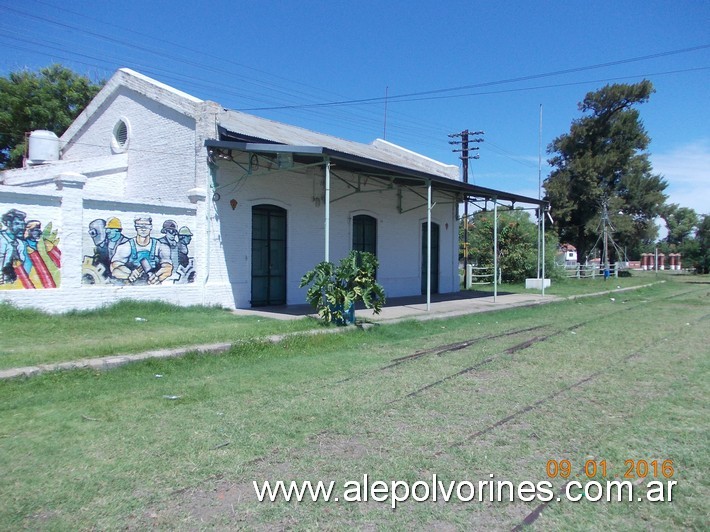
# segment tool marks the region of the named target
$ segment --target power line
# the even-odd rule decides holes
[[[698,46],[632,58],[556,71],[493,81],[448,88],[437,89],[392,96],[389,96],[389,101],[415,101],[410,98],[416,97],[472,89],[543,78],[585,71],[652,59],[710,48],[710,44]],[[325,106],[370,103],[379,103],[383,100],[382,96],[362,99],[345,100],[334,102],[325,102],[317,104],[308,104],[314,106]],[[270,108],[257,108],[244,110],[257,110],[278,109],[275,107]]]
[[[236,62],[227,57],[218,57],[219,61],[317,91],[311,94],[270,81],[257,79],[252,75],[245,75],[200,61],[193,60],[147,46],[140,46],[122,39],[87,30],[85,26],[64,23],[14,8],[0,7],[44,23],[57,26],[73,34],[79,33],[110,43],[114,49],[119,45],[144,54],[149,54],[165,59],[203,71],[222,74],[241,80],[242,91],[236,91],[233,86],[205,82],[204,78],[199,78],[164,68],[136,64],[136,68],[149,74],[159,71],[160,77],[209,91],[219,90],[221,94],[229,94],[244,100],[266,103],[281,100],[285,104],[271,107],[234,107],[244,111],[274,110],[299,112],[304,111],[331,125],[336,125],[342,129],[343,124],[364,127],[373,132],[381,130],[381,115],[362,107],[351,113],[345,109],[350,105],[358,105],[362,102],[382,103],[383,97],[329,102],[294,104],[287,101],[299,98],[315,99],[328,92]],[[464,97],[526,91],[594,83],[643,76],[668,75],[710,69],[706,67],[587,81],[462,94],[447,94],[454,92],[565,74],[647,60],[710,48],[710,43],[702,45],[591,65],[500,80],[386,97],[390,103]],[[398,122],[390,120],[387,130],[399,132],[399,138],[419,139],[434,142],[437,135],[448,130],[442,124],[436,124],[430,127],[418,117],[409,117]],[[215,58],[214,54],[210,54],[170,41],[107,22],[41,0],[34,0],[39,4],[55,7],[65,13],[93,21],[161,43],[205,57]],[[101,68],[106,56],[98,57],[71,51],[73,47],[54,42],[60,51],[97,61],[99,64],[84,62],[80,63]],[[525,165],[524,160],[511,154],[499,146],[489,142],[489,148],[518,163]],[[333,112],[337,106],[341,106],[342,113],[334,117]],[[244,88],[245,84],[255,88],[256,93]],[[408,115],[394,112],[402,117]],[[272,92],[265,95],[264,89]]]

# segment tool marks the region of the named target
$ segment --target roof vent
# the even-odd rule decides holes
[[[45,130],[36,130],[31,132],[29,138],[28,156],[27,165],[37,165],[44,164],[51,161],[57,161],[59,158],[59,140],[56,134],[51,131]]]

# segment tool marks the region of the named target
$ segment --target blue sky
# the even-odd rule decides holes
[[[544,149],[555,136],[568,132],[571,121],[581,116],[576,105],[586,94],[612,82],[635,83],[645,78],[652,80],[657,92],[639,110],[652,141],[650,149],[654,170],[667,178],[670,201],[710,214],[710,1],[594,0],[482,2],[462,1],[282,0],[278,1],[92,0],[0,0],[0,75],[23,68],[35,70],[57,61],[95,79],[106,79],[119,67],[129,67],[194,95],[236,109],[366,143],[379,137],[453,165],[459,163],[446,135],[466,129],[486,131],[478,159],[470,163],[471,180],[477,184],[537,197],[540,109],[542,105],[542,178],[549,174]]]

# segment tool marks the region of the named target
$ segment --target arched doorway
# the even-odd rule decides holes
[[[252,260],[251,283],[251,306],[282,305],[286,303],[286,244],[287,210],[274,205],[262,204],[252,207]]]
[[[431,223],[431,294],[439,293],[439,225],[435,223]],[[426,295],[427,289],[427,223],[422,223],[422,252],[421,281],[421,293]]]
[[[377,256],[377,221],[374,217],[367,215],[357,215],[353,217],[352,226],[352,249],[356,251],[369,252]]]

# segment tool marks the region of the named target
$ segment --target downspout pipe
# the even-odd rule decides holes
[[[325,208],[324,231],[325,235],[324,252],[324,261],[329,262],[330,249],[329,248],[330,226],[330,198],[331,178],[331,174],[330,170],[331,166],[330,158],[326,156],[325,161]]]
[[[497,300],[498,278],[498,218],[497,199],[493,199],[494,207],[494,270],[493,274],[494,280],[494,290],[493,301],[496,302]]]
[[[431,182],[429,179],[427,182],[427,300],[426,309],[429,313],[431,306],[431,229],[432,191]]]

